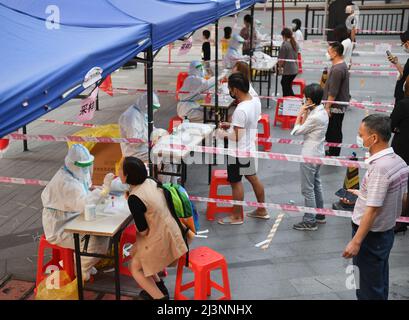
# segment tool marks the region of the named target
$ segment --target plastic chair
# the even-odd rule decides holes
[[[188,299],[182,292],[194,287],[194,300],[206,300],[211,294],[213,288],[224,294],[217,300],[231,300],[230,284],[229,283],[227,263],[223,255],[207,247],[199,247],[189,252],[189,268],[194,272],[194,280],[186,284],[182,284],[183,276],[183,270],[186,261],[185,255],[179,259],[176,278],[174,300],[186,300]],[[222,286],[211,280],[211,272],[218,269],[221,269],[223,282]]]
[[[293,95],[299,98],[303,98],[304,94],[304,90],[306,85],[305,80],[301,78],[295,78],[292,83],[292,87],[298,86],[300,89],[300,93],[298,94],[293,93],[295,94]]]
[[[177,77],[176,88],[176,96],[175,96],[177,101],[179,101],[179,92],[180,90],[183,86],[184,80],[188,77],[188,73],[186,72],[179,72]]]
[[[210,198],[227,200],[231,200],[234,198],[230,195],[222,195],[218,194],[218,186],[230,186],[230,182],[227,181],[227,170],[214,170],[212,173],[210,186],[209,197]],[[207,209],[206,214],[209,221],[215,220],[215,215],[218,213],[226,213],[231,214],[233,211],[233,206],[221,206],[216,203],[210,203],[210,201],[207,205]],[[243,209],[241,209],[241,214],[243,218]]]
[[[168,131],[171,134],[173,131],[174,127],[176,127],[180,125],[183,121],[183,119],[178,116],[174,116],[176,117],[173,117],[169,120]]]
[[[297,117],[295,116],[285,116],[281,114],[280,116],[279,112],[280,108],[280,105],[282,108],[284,99],[280,97],[277,101],[276,109],[275,111],[274,126],[276,126],[277,122],[281,123],[281,128],[285,130],[291,130],[294,125]],[[288,98],[297,98],[293,96],[294,97],[285,97]]]
[[[48,267],[53,266],[57,267],[60,270],[66,271],[71,280],[75,280],[74,263],[74,250],[60,247],[56,245],[51,244],[46,240],[45,235],[42,235],[39,242],[38,253],[37,265],[36,284],[36,288],[47,276],[45,273]],[[52,256],[51,260],[44,264],[44,254],[46,249],[52,249]],[[59,265],[61,260],[63,261],[63,266]]]
[[[299,69],[298,74],[302,74],[303,73],[302,64],[302,56],[300,52],[298,52],[298,58],[297,56],[298,62],[298,67]]]
[[[272,142],[266,141],[266,140],[271,138],[270,131],[270,118],[268,114],[262,114],[260,120],[257,122],[262,125],[263,129],[263,133],[259,133],[257,134],[258,144],[259,146],[263,146],[264,150],[264,151],[268,152],[271,151],[272,146]]]

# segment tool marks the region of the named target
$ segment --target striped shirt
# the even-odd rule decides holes
[[[362,181],[358,199],[355,205],[354,211],[352,216],[352,220],[355,224],[359,225],[367,207],[368,206],[380,208],[370,231],[377,232],[381,232],[389,230],[395,226],[397,218],[401,215],[402,209],[402,202],[403,196],[407,191],[409,168],[402,158],[395,154],[392,148],[387,148],[371,156],[365,161],[369,166],[367,171]]]

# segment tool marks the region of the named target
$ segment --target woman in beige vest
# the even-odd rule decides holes
[[[145,300],[156,299],[169,299],[169,293],[162,280],[158,277],[157,273],[163,270],[165,267],[176,264],[179,258],[187,252],[187,247],[183,238],[181,230],[176,220],[172,215],[168,207],[164,192],[158,185],[156,181],[148,177],[145,165],[140,159],[133,157],[126,157],[121,161],[119,173],[122,182],[130,185],[130,190],[128,200],[128,204],[131,212],[134,218],[137,229],[137,234],[136,241],[132,248],[131,253],[132,258],[130,268],[131,273],[136,281],[144,290],[140,293],[140,297]]]

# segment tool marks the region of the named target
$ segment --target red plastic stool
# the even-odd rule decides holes
[[[302,74],[303,73],[302,64],[302,56],[300,52],[298,52],[298,58],[297,56],[298,62],[298,67],[299,69],[298,74]]]
[[[275,111],[274,126],[276,126],[277,122],[281,123],[281,128],[285,130],[287,130],[292,129],[292,128],[294,125],[297,117],[293,116],[285,116],[281,114],[280,116],[279,112],[280,106],[283,106],[283,102],[284,100],[283,98],[279,98],[277,101],[276,109]],[[297,98],[295,97],[285,97],[288,98]]]
[[[176,88],[176,96],[175,96],[177,101],[179,101],[179,92],[180,90],[183,86],[184,80],[188,77],[188,73],[186,72],[179,72],[177,77]]]
[[[135,223],[127,227],[123,232],[121,236],[119,248],[119,262],[120,274],[131,277],[132,275],[128,267],[123,265],[131,260],[131,256],[130,255],[126,257],[124,256],[123,249],[126,243],[127,244],[134,244],[136,241],[136,235],[137,231]],[[168,274],[166,268],[161,272],[160,276],[165,278]]]
[[[168,131],[171,134],[173,131],[174,127],[180,125],[183,121],[183,119],[178,116],[176,116],[174,117],[169,120]]]
[[[227,263],[223,255],[207,247],[199,247],[189,252],[189,267],[194,273],[194,280],[182,286],[183,270],[186,261],[185,255],[179,259],[176,279],[174,299],[177,300],[187,300],[188,298],[182,294],[182,292],[191,288],[194,287],[194,300],[206,300],[211,294],[212,288],[213,288],[223,293],[223,296],[217,300],[231,300],[231,295],[227,267]],[[211,280],[211,271],[221,268],[223,282],[223,286]]]
[[[211,181],[209,194],[209,198],[228,200],[232,200],[233,199],[231,195],[218,195],[218,186],[231,185],[227,180],[227,170],[215,170],[212,172]],[[207,219],[211,221],[215,220],[215,213],[227,213],[231,214],[233,210],[233,206],[220,206],[216,203],[210,203],[210,201],[207,205]],[[243,209],[241,209],[241,214],[243,218]]]
[[[292,87],[297,86],[301,87],[300,88],[300,93],[298,94],[293,93],[295,94],[293,95],[299,98],[303,98],[304,94],[304,90],[306,85],[305,80],[300,78],[295,78],[292,83]]]
[[[75,280],[74,263],[74,250],[70,249],[63,248],[56,245],[51,244],[46,240],[45,235],[42,235],[40,239],[38,250],[37,268],[36,281],[36,288],[40,283],[40,282],[46,278],[45,272],[46,272],[48,267],[53,265],[59,268],[57,269],[66,271],[71,280]],[[44,255],[45,249],[52,249],[52,256],[51,260],[44,265]],[[63,262],[63,267],[58,263],[62,260]]]
[[[257,122],[263,126],[263,133],[259,133],[257,134],[258,144],[259,146],[263,146],[264,150],[268,152],[271,151],[272,146],[272,142],[269,142],[265,140],[270,139],[271,135],[270,134],[270,118],[268,114],[262,114],[260,120]]]

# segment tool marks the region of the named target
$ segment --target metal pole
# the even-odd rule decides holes
[[[218,74],[219,76],[218,63],[219,43],[219,36],[218,34],[219,30],[219,26],[218,19],[215,24],[215,117],[216,127],[218,127],[219,123],[219,107],[218,86]]]
[[[99,93],[97,94],[96,103],[96,111],[99,111]]]
[[[147,86],[148,108],[148,147],[149,155],[148,153],[149,165],[149,175],[152,176],[154,175],[154,167],[152,161],[151,154],[152,148],[151,141],[151,137],[153,130],[153,50],[151,45],[147,50],[147,62],[146,66],[147,78]]]
[[[327,29],[326,31],[327,25],[328,8],[328,0],[325,0],[325,8],[323,24],[323,41],[327,40],[326,39],[326,37]]]
[[[272,54],[273,45],[274,29],[274,0],[272,0],[271,17],[271,56]]]
[[[251,8],[251,19],[252,21],[250,31],[250,65],[249,63],[250,69],[250,77],[251,79],[253,74],[252,69],[252,65],[253,47],[253,42],[254,24],[254,4]]]
[[[304,40],[307,40],[308,36],[308,26],[309,10],[309,5],[307,4],[306,6],[305,21],[304,38]]]
[[[285,7],[284,0],[282,0],[282,24],[284,30],[285,27]]]
[[[23,151],[28,151],[28,144],[27,140],[23,140]],[[25,135],[27,134],[27,130],[26,126],[23,126],[23,134]]]

